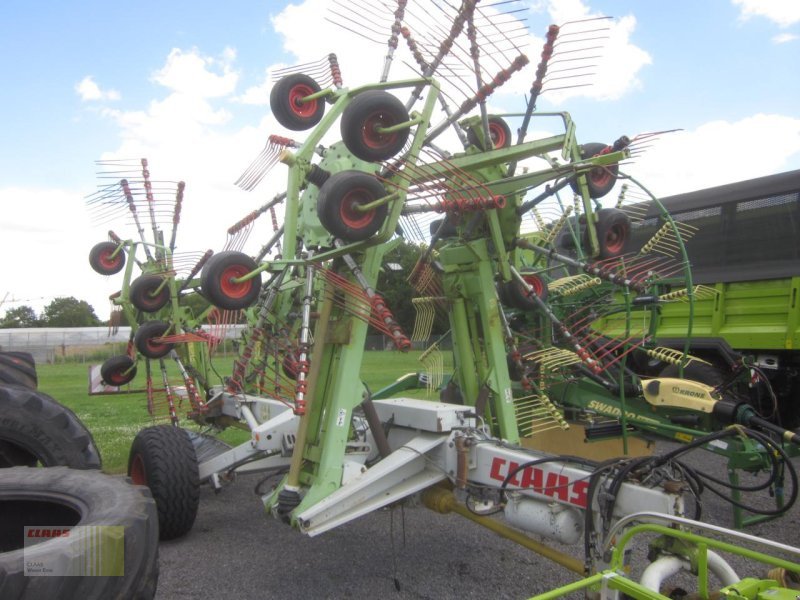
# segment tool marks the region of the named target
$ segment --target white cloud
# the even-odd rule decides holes
[[[83,199],[85,191],[27,188],[0,188],[0,206],[14,206],[14,211],[8,211],[4,217],[3,234],[0,238],[0,256],[19,258],[14,260],[4,260],[0,269],[0,299],[7,291],[17,302],[3,306],[2,311],[24,305],[31,306],[38,315],[54,298],[74,296],[91,304],[100,318],[108,318],[109,295],[118,290],[119,283],[94,273],[89,266],[88,255],[93,244],[106,240],[108,227],[93,227],[89,222]]]
[[[231,65],[235,57],[235,51],[229,48],[224,51],[221,57],[215,58],[201,55],[197,50],[185,51],[176,48],[171,51],[164,66],[153,75],[153,81],[175,92],[202,98],[214,98],[228,96],[233,92],[237,84],[239,76],[232,70]]]
[[[774,36],[773,35],[772,42],[776,44],[781,44],[790,42],[798,39],[799,36],[795,34],[786,33],[782,33]]]
[[[787,27],[795,23],[800,22],[800,3],[796,0],[733,0],[733,5],[740,7],[740,17],[744,20],[754,17],[764,17],[772,21],[781,27]]]
[[[121,96],[118,91],[112,89],[108,90],[102,90],[94,80],[92,76],[85,76],[75,87],[75,91],[83,101],[119,100]]]
[[[542,98],[557,106],[572,97],[584,97],[600,100],[615,100],[641,87],[638,75],[642,68],[652,63],[651,55],[631,41],[637,22],[635,16],[629,15],[613,20],[599,19],[604,16],[591,10],[589,6],[580,0],[549,0],[547,7],[552,22],[563,27],[555,45],[557,51],[549,63],[548,78]],[[555,78],[591,72],[591,76],[574,77],[569,79],[555,79]],[[579,71],[569,70],[559,73],[560,69],[592,65]],[[543,44],[544,39],[537,39],[533,45],[538,48]],[[558,50],[571,52],[559,56]],[[561,58],[569,58],[571,62],[561,62]],[[583,61],[575,61],[580,56]],[[578,85],[582,87],[567,88]]]
[[[695,129],[665,135],[632,164],[627,170],[658,196],[667,196],[784,171],[796,167],[800,153],[800,118],[771,114],[758,114],[733,122],[719,121],[708,122]]]
[[[273,84],[271,78],[270,70],[267,70],[264,75],[264,79],[260,84],[250,87],[242,94],[235,99],[238,102],[249,105],[262,106],[268,106],[270,93]]]

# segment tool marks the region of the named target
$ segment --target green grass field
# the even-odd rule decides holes
[[[73,410],[91,432],[101,453],[103,461],[103,470],[109,473],[121,473],[126,471],[129,448],[134,437],[140,429],[154,423],[154,419],[148,414],[145,394],[139,393],[89,396],[88,391],[88,364],[71,363],[37,365],[39,389]],[[361,373],[362,379],[374,392],[390,384],[403,374],[425,370],[419,360],[420,352],[403,353],[384,351],[365,352]],[[240,443],[248,439],[247,432],[231,428],[222,433],[220,437],[230,443]],[[232,358],[214,362],[219,373],[230,373]],[[140,373],[131,385],[136,388],[144,387],[144,374]],[[451,364],[449,355],[445,354],[445,374]],[[419,397],[424,397],[424,390],[407,393]],[[166,413],[161,413],[156,422],[166,422]],[[187,421],[186,427],[197,427]],[[187,411],[186,406],[179,413]]]

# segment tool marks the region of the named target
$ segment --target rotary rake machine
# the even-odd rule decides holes
[[[173,250],[184,185],[154,190],[144,161],[89,199],[101,217],[120,209],[131,217],[139,238],[124,240],[114,235],[91,250],[91,266],[106,276],[124,270],[122,289],[111,301],[133,327],[128,352],[103,364],[103,379],[116,386],[130,382],[144,359],[149,405],[165,404],[173,423],[144,429],[133,443],[129,469],[134,481],[149,484],[158,502],[162,537],[182,536],[193,526],[201,480],[218,487],[235,472],[264,471],[280,479],[263,497],[266,510],[312,537],[372,511],[420,496],[431,509],[458,512],[542,552],[542,547],[508,525],[569,544],[583,540],[583,560],[546,547],[545,555],[581,575],[607,574],[587,584],[608,594],[655,599],[677,556],[701,565],[699,586],[707,588],[709,569],[727,586],[739,580],[730,566],[695,533],[655,549],[645,585],[623,577],[616,535],[637,523],[666,522],[683,531],[699,525],[681,517],[713,480],[677,460],[685,451],[710,446],[740,459],[737,467],[770,473],[760,489],[781,489],[787,471],[794,491],[765,516],[784,514],[796,497],[796,477],[783,447],[799,441],[721,388],[687,380],[639,377],[641,361],[655,358],[683,366],[695,359],[684,352],[659,347],[651,333],[629,319],[626,331],[610,339],[592,326],[600,317],[669,301],[693,302],[696,293],[682,241],[693,232],[660,209],[658,234],[633,249],[630,235],[659,201],[622,169],[654,135],[622,136],[612,144],[579,144],[569,114],[537,112],[538,96],[559,87],[584,85],[605,19],[549,27],[522,113],[490,113],[487,100],[502,86],[529,70],[516,3],[334,3],[329,20],[374,42],[389,31],[388,49],[379,83],[346,88],[336,56],[278,72],[269,101],[275,119],[288,130],[308,132],[302,141],[274,135],[236,184],[251,191],[279,164],[288,169],[285,190],[232,226],[224,250],[179,257]],[[423,359],[452,344],[453,373],[427,373],[427,381],[441,382],[439,402],[397,395],[421,384],[417,373],[373,393],[359,378],[368,329],[375,326],[403,353],[418,339],[428,339],[435,314],[446,314],[451,330],[422,353]],[[417,325],[409,338],[376,287],[387,254],[403,242],[421,242],[422,252],[408,279],[416,291]],[[567,455],[556,441],[577,426],[588,440],[615,439],[656,436],[686,443],[670,454],[596,460]],[[212,431],[236,425],[250,431],[249,441],[201,453],[203,437],[179,427],[178,408],[187,399],[190,419]],[[241,324],[238,355],[228,376],[220,376],[210,362],[214,349],[233,324]],[[792,555],[784,560],[756,552],[746,554],[782,570],[782,586],[794,582],[798,550],[773,544],[768,550]],[[256,253],[242,251],[260,216],[271,214],[272,230]],[[388,73],[405,46],[413,75],[392,81]],[[562,132],[526,141],[532,122],[556,124]],[[546,433],[556,442],[545,450],[525,447]],[[168,243],[157,221],[168,215],[174,226]],[[166,357],[175,361],[179,384],[171,383]],[[158,361],[163,384],[153,383],[151,361]],[[737,554],[742,538],[723,547]],[[609,195],[619,182],[626,182],[614,201]],[[152,241],[141,223],[150,219]],[[502,512],[506,525],[489,519]]]

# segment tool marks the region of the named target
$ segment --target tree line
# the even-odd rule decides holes
[[[7,310],[0,322],[0,328],[26,328],[49,327],[85,327],[98,326],[106,324],[98,318],[92,306],[83,300],[79,300],[73,297],[60,297],[54,299],[46,306],[41,314],[37,315],[34,309],[26,304]]]

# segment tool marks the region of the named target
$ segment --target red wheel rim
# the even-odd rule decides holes
[[[126,369],[121,368],[109,376],[109,383],[116,386],[123,385],[126,383]]]
[[[129,476],[131,477],[132,482],[136,485],[147,485],[146,473],[143,460],[140,454],[135,454],[131,463]]]
[[[315,92],[312,88],[303,84],[299,84],[292,87],[289,92],[289,105],[294,114],[303,118],[308,118],[314,115],[317,110],[317,100],[313,100],[306,102],[301,101]]]
[[[617,253],[622,251],[627,240],[627,227],[622,224],[618,224],[609,228],[606,233],[604,239],[604,245],[608,252],[613,253]]]
[[[167,345],[162,342],[155,341],[162,336],[158,335],[150,338],[146,341],[146,345],[149,351],[154,354],[157,354],[164,350]]]
[[[250,270],[242,265],[231,265],[222,272],[220,280],[220,290],[227,298],[237,299],[246,297],[252,288],[253,285],[252,280],[248,280],[236,283],[234,280],[245,276]]]
[[[590,171],[589,178],[594,185],[598,187],[604,187],[612,180],[612,175],[607,168],[601,167],[596,167]]]
[[[544,285],[542,280],[538,276],[530,275],[524,275],[523,279],[532,289],[535,295],[540,298],[542,297],[544,289]]]
[[[379,133],[376,129],[390,127],[396,124],[390,115],[382,111],[376,111],[368,116],[365,120],[362,129],[362,139],[365,145],[372,149],[380,149],[389,146],[398,138],[398,132],[386,133]]]
[[[113,269],[118,265],[120,261],[120,254],[113,255],[115,251],[111,250],[107,250],[100,253],[99,258],[99,262],[101,266],[107,269]]]
[[[357,189],[349,192],[343,197],[340,207],[340,216],[343,223],[348,227],[355,229],[361,229],[369,225],[372,221],[376,212],[373,210],[362,212],[356,209],[362,205],[370,202],[374,199],[364,189]]]
[[[489,123],[489,131],[493,146],[496,149],[505,147],[507,140],[506,130],[499,124],[495,122]]]

